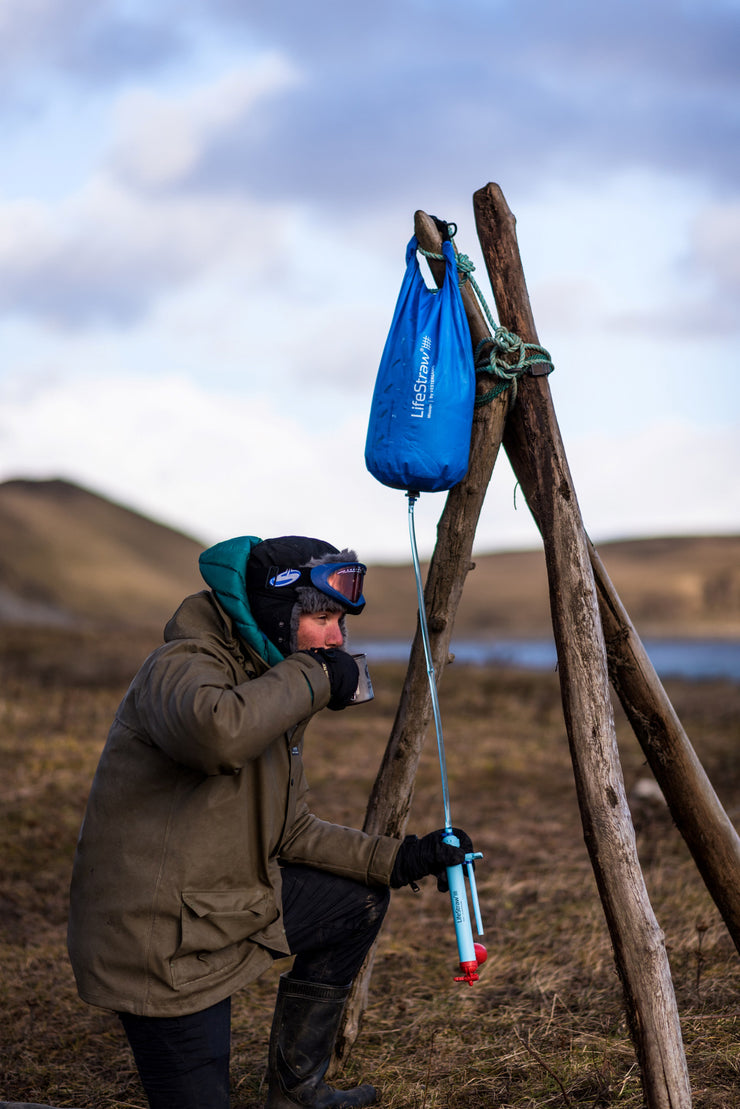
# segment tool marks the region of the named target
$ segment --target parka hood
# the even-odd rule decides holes
[[[247,562],[252,551],[263,540],[254,536],[242,536],[221,542],[209,548],[200,555],[199,566],[203,579],[212,590],[220,604],[232,619],[236,629],[244,641],[271,667],[281,661],[285,657],[259,627],[249,605],[246,586],[246,572]]]

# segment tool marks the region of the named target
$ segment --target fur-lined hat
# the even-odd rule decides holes
[[[311,586],[295,584],[285,571],[306,569],[326,563],[350,563],[358,561],[355,552],[348,549],[340,550],[323,540],[298,536],[285,536],[262,541],[252,549],[246,566],[246,589],[251,610],[260,628],[284,656],[297,650],[297,632],[300,615],[304,612],[347,612],[349,606]],[[343,616],[340,626],[346,641],[346,630]]]

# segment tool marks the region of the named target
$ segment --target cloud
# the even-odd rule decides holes
[[[0,18],[0,54],[14,51],[49,76],[76,56],[80,78],[94,80],[96,60],[86,58],[81,43],[115,39],[123,23],[138,30],[142,55],[152,51],[152,70],[120,41],[119,72],[137,80],[109,103],[109,130],[94,173],[64,200],[40,204],[28,196],[0,210],[7,241],[0,250],[0,306],[9,312],[31,312],[64,326],[129,325],[147,314],[160,297],[198,279],[244,244],[243,229],[250,223],[258,247],[261,228],[308,214],[346,236],[404,217],[408,226],[414,207],[459,206],[460,181],[470,192],[493,177],[522,205],[540,200],[554,180],[575,194],[604,194],[604,182],[640,167],[667,186],[678,170],[698,193],[738,178],[735,103],[739,79],[734,62],[740,27],[736,11],[716,0],[676,12],[666,1],[596,5],[573,2],[555,10],[541,0],[462,5],[439,34],[440,4],[380,3],[369,13],[325,0],[316,11],[292,0],[276,9],[225,2],[185,4],[179,21],[171,5],[72,0],[72,17],[61,0],[11,0]],[[165,45],[168,24],[188,46]],[[642,209],[646,243],[651,234],[646,203]],[[587,294],[595,306],[601,291],[593,286]],[[564,274],[582,288],[584,274]],[[192,76],[181,66],[187,54]]]
[[[522,204],[517,210],[520,243],[541,335],[566,346],[579,341],[601,348],[632,336],[635,358],[645,362],[649,350],[652,367],[660,363],[670,359],[673,376],[683,360],[679,347],[700,341],[710,346],[740,332],[740,275],[737,259],[740,254],[740,209],[735,201],[719,201],[690,182],[663,174],[619,173],[598,184],[545,184],[539,196]],[[628,365],[622,364],[620,374],[628,373]]]
[[[291,471],[303,472],[312,464],[317,449],[301,424],[280,416],[279,407],[213,390],[201,389],[176,375],[155,379],[128,374],[119,378],[110,376],[94,384],[86,376],[42,382],[36,389],[6,394],[0,421],[0,470],[8,477],[12,471],[39,476],[63,473],[84,484],[142,508],[161,520],[186,526],[194,535],[218,532],[224,518],[235,528],[257,527],[248,517],[274,514],[277,492],[288,490]],[[290,458],[302,459],[300,471]],[[94,410],[89,404],[94,390]]]
[[[232,535],[250,533],[265,536],[295,532],[335,537],[339,546],[359,544],[371,555],[402,553],[406,532],[404,495],[385,489],[371,478],[364,466],[365,411],[296,416],[287,411],[280,394],[266,398],[247,398],[229,391],[200,387],[175,375],[156,380],[128,375],[93,382],[87,377],[42,380],[33,388],[4,388],[0,410],[0,480],[21,476],[43,479],[61,475],[209,543]],[[440,497],[424,506],[424,514],[442,509]],[[397,527],[389,524],[388,505],[396,507]],[[429,527],[424,541],[427,546],[434,529]]]
[[[229,3],[213,4],[210,15],[252,33],[300,64],[306,78],[298,94],[290,92],[272,101],[261,136],[237,122],[232,134],[217,135],[191,179],[192,188],[244,188],[281,197],[292,192],[299,174],[304,194],[319,206],[346,209],[359,204],[386,204],[390,196],[406,197],[433,174],[438,189],[448,188],[461,179],[483,182],[491,177],[530,192],[546,174],[597,180],[614,167],[663,169],[717,184],[735,184],[740,156],[734,107],[740,82],[735,60],[740,37],[738,12],[718,2],[677,10],[669,1],[557,5],[535,0],[528,3],[461,6],[453,14],[438,4],[378,4],[372,11],[324,3],[319,14],[299,3],[255,9]],[[444,12],[444,34],[436,17]]]
[[[282,394],[249,398],[229,390],[206,387],[174,375],[156,379],[128,374],[93,380],[88,376],[53,378],[2,391],[0,413],[0,478],[65,476],[209,543],[236,534],[276,535],[292,532],[324,535],[335,543],[357,547],[370,561],[409,561],[405,494],[383,487],[368,474],[363,463],[368,408],[326,410],[318,403],[296,410],[285,405]],[[665,420],[634,434],[574,435],[564,442],[586,528],[595,541],[628,536],[738,531],[740,511],[734,476],[740,464],[740,434],[731,423],[702,431],[681,420]],[[538,546],[539,537],[502,451],[487,496],[476,538],[476,551]],[[422,495],[417,510],[417,535],[423,555],[431,553],[445,494]]]
[[[740,464],[740,427],[736,418],[711,429],[700,429],[685,420],[658,419],[649,427],[635,432],[564,435],[564,447],[586,532],[596,542],[638,537],[696,534],[737,534],[740,530],[740,502],[735,475]],[[477,551],[538,547],[542,543],[503,450],[499,455],[478,526],[475,546]]]
[[[728,420],[712,427],[698,428],[687,420],[658,418],[648,427],[632,433],[577,437],[568,448],[572,473],[586,527],[600,537],[618,538],[636,535],[656,535],[739,532],[740,528],[740,505],[736,477],[740,463],[740,428],[736,414],[730,413]]]
[[[44,79],[44,71],[76,84],[108,85],[117,83],[131,73],[149,72],[184,55],[186,41],[179,22],[162,14],[153,20],[145,9],[113,0],[4,0],[0,11],[0,83],[12,87],[16,85],[28,90]]]
[[[736,63],[740,29],[737,6],[722,0],[677,5],[671,0],[612,0],[599,4],[576,0],[554,6],[547,0],[515,0],[457,5],[453,11],[439,0],[384,0],[367,9],[325,0],[315,6],[292,0],[279,5],[248,5],[230,0],[144,3],[119,0],[7,0],[0,15],[0,59],[5,80],[48,82],[54,76],[74,87],[108,88],[148,74],[171,80],[189,70],[198,81],[220,53],[223,69],[260,52],[278,54],[306,76],[300,88],[287,89],[266,106],[260,129],[251,117],[235,117],[229,130],[214,133],[191,177],[192,188],[258,191],[283,198],[297,187],[321,207],[387,202],[388,197],[415,190],[432,171],[443,189],[462,179],[486,181],[491,175],[521,189],[533,188],[543,172],[600,177],[611,167],[650,167],[731,185],[736,181],[740,158],[735,110],[740,80]]]
[[[212,82],[190,88],[180,96],[168,96],[146,89],[139,89],[126,93],[116,105],[117,127],[109,163],[114,174],[138,188],[176,187],[204,157],[204,149],[218,141],[219,134],[232,133],[236,125],[260,130],[259,116],[264,100],[301,82],[298,71],[277,52],[253,58],[249,67],[228,71]]]
[[[260,259],[281,248],[280,214],[244,200],[211,202],[184,197],[141,196],[102,173],[85,184],[77,193],[56,204],[31,201],[10,202],[0,207],[0,307],[6,314],[35,314],[55,326],[76,328],[99,325],[127,326],[147,314],[155,300],[238,255],[256,283],[260,277]]]
[[[708,296],[703,310],[695,311],[695,324],[715,329],[737,331],[740,326],[740,201],[728,201],[707,206],[697,217],[692,236],[690,261],[705,278],[708,285]]]
[[[365,219],[357,228],[364,242],[355,248],[345,226],[339,234],[331,223],[316,228],[299,201],[254,200],[245,190],[203,194],[180,187],[193,163],[201,161],[214,136],[231,131],[234,119],[254,118],[258,130],[264,101],[301,78],[279,55],[265,55],[246,68],[230,71],[177,96],[141,89],[124,94],[115,103],[116,126],[109,151],[101,167],[76,190],[57,200],[21,199],[0,204],[0,311],[36,317],[57,328],[130,327],[148,318],[163,300],[195,287],[208,305],[219,286],[230,311],[249,313],[251,300],[291,302],[294,316],[305,302],[312,314],[306,326],[313,335],[319,328],[314,315],[329,312],[327,290],[347,287],[348,268],[372,274],[374,257],[360,263],[361,254],[392,238]],[[373,298],[362,275],[364,302]],[[234,289],[242,302],[231,305]],[[330,273],[344,266],[336,281]]]

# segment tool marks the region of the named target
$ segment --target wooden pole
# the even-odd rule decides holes
[[[676,1004],[663,935],[652,911],[637,856],[634,832],[624,790],[609,691],[606,651],[588,545],[546,378],[523,378],[504,432],[506,451],[517,460],[517,475],[541,533],[544,545],[563,705],[584,834],[613,943],[617,968],[623,985],[630,1029],[642,1071],[643,1088],[648,1109],[686,1109],[691,1106],[691,1094]],[[500,323],[527,342],[538,343],[516,242],[515,221],[498,186],[490,184],[473,196],[477,229],[497,305]]]
[[[505,395],[475,409],[471,439],[470,462],[466,477],[448,493],[437,531],[437,539],[428,570],[424,594],[433,666],[438,681],[447,662],[454,620],[467,574],[473,567],[471,556],[476,527],[501,441],[508,403]],[[413,795],[417,767],[433,711],[421,631],[417,623],[409,664],[392,731],[368,802],[364,831],[400,837],[404,835]],[[335,1049],[335,1066],[346,1058],[358,1034],[361,1017],[366,1005],[373,958],[373,951],[353,984]],[[472,290],[466,284],[461,291],[470,328],[473,349],[482,338],[490,336],[490,330]],[[441,254],[441,235],[433,220],[422,211],[415,214],[415,233],[422,248]],[[437,283],[441,285],[444,269],[432,260],[429,265]],[[478,383],[478,392],[487,392],[494,380],[485,374]],[[399,491],[399,521],[403,500]],[[440,826],[444,823],[440,806]]]
[[[736,947],[740,952],[740,838],[716,794],[593,545],[589,543],[589,552],[595,576],[611,681],[656,779],[661,788],[673,819],[691,852],[700,873],[723,918]]]

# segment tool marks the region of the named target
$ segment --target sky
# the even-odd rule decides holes
[[[549,384],[586,529],[595,542],[656,535],[738,533],[740,520],[740,0],[378,0],[365,6],[331,0],[3,0],[0,18],[0,479],[64,477],[210,544],[234,535],[310,534],[353,548],[369,563],[409,560],[406,497],[379,484],[365,468],[364,449],[373,385],[403,275],[405,250],[417,208],[458,224],[456,246],[474,262],[476,280],[496,315],[474,224],[472,196],[485,183],[498,182],[513,213],[537,330],[555,365]],[[478,525],[476,552],[537,547],[540,539],[502,450]],[[423,494],[415,512],[421,555],[430,554],[445,494]]]

